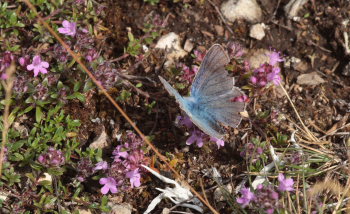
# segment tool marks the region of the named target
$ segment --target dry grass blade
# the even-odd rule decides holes
[[[7,79],[1,81],[5,91],[5,106],[3,114],[3,123],[2,138],[2,142],[0,156],[0,178],[2,174],[2,162],[3,164],[5,146],[7,143],[7,137],[10,124],[9,123],[9,112],[11,99],[11,95],[13,84],[13,75],[15,71],[15,65],[12,63],[9,68],[6,69],[6,73]]]
[[[310,139],[317,142],[319,141],[311,132],[306,126],[300,116],[297,110],[288,93],[281,83],[280,82],[280,86],[287,97],[287,98],[291,105],[299,120],[302,125],[304,130],[307,134]]]
[[[130,118],[116,102],[106,90],[93,75],[82,62],[76,53],[71,50],[70,48],[61,38],[43,19],[37,12],[35,7],[27,0],[23,0],[36,16],[38,19],[39,23],[43,25],[59,42],[76,61],[91,79],[94,83],[108,99],[114,106],[122,115],[135,130],[143,140],[169,168],[174,174],[176,178],[177,178],[187,185],[194,194],[214,213],[217,214],[218,212],[192,187],[185,181],[181,177],[179,173],[170,165],[166,159],[156,148],[146,137],[139,129],[136,125]]]

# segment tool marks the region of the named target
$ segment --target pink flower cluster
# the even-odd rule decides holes
[[[276,207],[277,208],[278,207],[279,195],[279,193],[275,191],[274,187],[270,185],[266,186],[259,184],[254,194],[249,188],[242,188],[241,191],[241,197],[237,198],[236,201],[244,208],[250,205],[254,208],[260,209],[264,209],[266,213],[271,214],[273,214]],[[293,186],[294,182],[292,178],[285,178],[284,174],[279,173],[278,178],[279,183],[278,190],[281,192],[292,191],[294,190]]]
[[[278,62],[279,62],[283,61],[282,57],[281,57],[279,52],[272,51],[268,56],[270,57],[269,63],[265,63],[263,64],[258,68],[253,71],[253,75],[250,78],[250,82],[255,86],[260,88],[265,87],[268,83],[272,82],[273,84],[277,85],[281,82],[281,78],[279,74],[280,73],[280,69],[278,66]]]
[[[185,65],[182,65],[182,68],[184,73],[183,78],[186,80],[190,83],[192,83],[193,80],[195,76],[199,69],[199,67],[195,65],[194,64],[191,68]]]
[[[148,160],[145,156],[144,152],[141,147],[142,147],[142,142],[141,138],[137,137],[132,131],[127,132],[127,137],[126,142],[122,145],[118,145],[113,152],[114,159],[109,168],[107,162],[101,162],[97,163],[94,169],[97,170],[107,170],[107,177],[101,178],[99,184],[104,185],[101,190],[101,194],[106,194],[110,191],[112,193],[116,193],[120,187],[121,188],[128,189],[125,186],[125,180],[129,178],[130,188],[139,187],[141,184],[141,174],[143,171],[141,168],[141,164],[148,165]]]
[[[61,150],[56,150],[55,148],[51,147],[50,147],[47,152],[44,153],[39,156],[38,158],[38,162],[47,167],[57,167],[62,166],[65,162],[65,158]]]

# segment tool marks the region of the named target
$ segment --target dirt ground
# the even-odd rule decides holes
[[[99,45],[110,59],[121,57],[128,42],[128,27],[136,38],[144,36],[143,30],[146,16],[157,14],[164,20],[167,16],[167,24],[162,30],[162,35],[173,32],[179,35],[183,46],[187,39],[191,39],[195,49],[207,49],[215,43],[226,45],[229,41],[236,41],[252,52],[261,49],[275,49],[282,52],[286,60],[282,69],[283,82],[301,117],[311,131],[320,137],[347,123],[350,110],[350,70],[349,57],[344,48],[344,33],[349,29],[343,25],[349,18],[350,4],[347,0],[327,1],[308,1],[299,12],[300,20],[296,21],[287,18],[283,9],[288,0],[262,0],[258,1],[263,11],[263,23],[267,26],[265,37],[260,41],[249,37],[250,23],[240,19],[226,26],[214,6],[219,7],[223,1],[218,0],[208,1],[192,1],[186,0],[175,3],[169,0],[153,5],[140,1],[121,1],[107,0],[106,15],[100,24],[108,28],[104,35],[105,39]],[[145,94],[132,94],[132,100],[122,106],[128,114],[139,126],[143,133],[154,136],[153,142],[163,154],[169,152],[180,160],[177,168],[194,188],[200,189],[199,179],[203,179],[205,190],[217,184],[205,176],[205,172],[212,167],[217,167],[226,182],[239,183],[246,168],[238,151],[247,140],[241,137],[246,133],[250,136],[260,136],[263,140],[269,133],[278,132],[289,135],[293,126],[298,120],[285,96],[281,95],[277,89],[270,90],[247,106],[248,113],[253,116],[255,112],[274,109],[287,117],[278,123],[265,125],[264,120],[254,117],[244,119],[238,129],[232,130],[229,145],[219,150],[212,145],[202,148],[188,147],[184,144],[186,137],[183,130],[174,125],[175,118],[181,111],[173,98],[169,96],[158,80],[158,75],[166,76],[164,66],[164,53],[155,51],[140,63],[128,58],[117,61],[121,67],[128,70],[129,75],[147,77],[148,79],[130,80],[134,85],[141,81],[145,87],[141,88]],[[81,120],[83,125],[79,138],[88,145],[104,129],[92,123],[86,115],[92,112],[102,120],[107,133],[111,134],[117,129],[130,129],[130,127],[120,115],[104,97],[97,94],[91,94],[85,106],[73,102],[66,108],[70,114]],[[128,202],[142,211],[158,193],[154,188],[164,184],[153,179],[152,183],[144,180],[145,189],[119,195],[116,200]],[[346,159],[343,137],[334,135],[328,138],[335,149],[329,153],[341,159]],[[297,78],[302,74],[316,72],[325,82],[314,86],[297,84]],[[228,208],[225,202],[214,202],[212,191],[208,191],[207,197],[222,214]],[[156,100],[156,104],[149,115],[140,105],[146,102],[151,103]],[[189,55],[179,61],[189,65],[193,62],[193,58]],[[112,119],[121,127],[112,127],[107,123]],[[163,169],[166,176],[172,175],[164,166],[156,166]],[[188,86],[179,92],[187,95]],[[113,95],[118,95],[117,91],[110,91]],[[343,132],[348,132],[350,128],[345,128]],[[300,60],[293,63],[294,58]],[[135,197],[141,193],[143,197]],[[155,47],[154,42],[149,48]]]

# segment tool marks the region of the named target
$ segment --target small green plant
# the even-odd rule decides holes
[[[151,4],[151,5],[155,5],[159,3],[159,0],[145,0],[143,1]]]
[[[128,34],[129,42],[127,47],[126,52],[133,56],[138,56],[141,52],[141,41],[139,39],[135,39],[134,35],[130,32],[128,32]]]
[[[15,10],[9,10],[8,7],[8,3],[4,1],[3,5],[0,1],[0,28],[5,28],[20,27],[24,27],[24,24],[22,23],[18,20],[18,16]]]

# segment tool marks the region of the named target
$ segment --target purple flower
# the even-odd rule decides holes
[[[279,67],[275,67],[273,68],[271,73],[267,74],[267,80],[274,83],[275,85],[279,85],[280,81],[281,81],[281,77],[279,76],[280,70],[280,68]]]
[[[37,55],[33,57],[33,59],[32,64],[27,65],[27,70],[32,71],[30,70],[34,70],[34,77],[35,77],[40,73],[46,74],[47,73],[47,69],[46,68],[50,67],[49,66],[48,62],[44,61],[42,61],[40,56]]]
[[[137,169],[130,171],[126,173],[126,177],[130,179],[131,187],[131,188],[135,187],[139,187],[141,185],[140,178],[141,180],[141,176],[139,172],[137,171],[139,170],[137,167]]]
[[[48,88],[41,83],[39,83],[35,88],[35,94],[33,94],[33,98],[36,100],[45,100],[48,96],[49,95],[48,92]]]
[[[204,58],[205,54],[205,53],[202,52],[197,50],[194,50],[194,54],[196,58],[194,59],[198,62],[202,62]]]
[[[190,118],[186,115],[187,116],[177,116],[176,120],[179,125],[184,126],[189,129],[193,127],[193,124]]]
[[[284,61],[280,55],[280,52],[273,51],[269,54],[266,55],[270,57],[270,59],[269,64],[273,66],[277,64],[279,62],[280,62]]]
[[[100,170],[104,170],[108,169],[108,165],[106,161],[102,161],[98,162],[95,166],[94,170],[96,171]]]
[[[243,208],[247,206],[251,201],[255,200],[255,196],[253,192],[251,192],[249,188],[245,188],[245,187],[241,189],[241,191],[242,197],[236,199],[237,203],[241,204]]]
[[[275,211],[273,210],[278,207],[278,203],[279,195],[274,189],[273,186],[264,186],[261,184],[259,184],[256,190],[255,196],[256,196],[254,203],[260,208],[265,209],[266,212],[270,214],[271,214]]]
[[[30,82],[31,82],[29,77],[23,75],[19,75],[15,78],[14,82],[13,89],[17,94],[21,95],[25,93],[26,91],[27,93],[28,88],[27,83]]]
[[[183,78],[189,82],[190,83],[192,82],[194,78],[196,73],[198,72],[199,68],[200,67],[196,66],[195,65],[190,68],[188,66],[184,65],[182,65],[182,69],[184,73]]]
[[[76,166],[77,172],[78,170],[77,179],[82,182],[85,181],[86,178],[90,176],[94,173],[94,166],[89,158],[84,158],[80,159]]]
[[[114,156],[114,160],[116,161],[120,161],[121,159],[119,158],[123,158],[124,159],[128,157],[128,153],[122,145],[118,145],[112,153]]]
[[[98,66],[95,71],[94,74],[96,78],[102,85],[108,89],[112,87],[119,79],[119,71],[113,67],[115,65],[109,62],[105,62],[98,65]]]
[[[89,49],[86,54],[85,56],[88,62],[91,62],[98,58],[99,55],[98,54],[95,49]]]
[[[117,184],[114,178],[110,177],[106,177],[108,178],[101,178],[99,181],[100,184],[103,185],[105,185],[101,188],[101,192],[102,194],[106,194],[110,191],[112,193],[116,193],[117,191]]]
[[[249,97],[246,95],[240,95],[242,96],[238,96],[232,99],[232,102],[247,102],[245,103],[249,102]]]
[[[189,145],[193,144],[195,141],[198,147],[202,147],[203,145],[203,137],[205,137],[205,134],[201,131],[197,129],[194,129],[192,132],[191,136],[187,139],[186,144]]]
[[[225,144],[224,140],[213,137],[210,137],[210,140],[215,142],[217,144],[218,148],[219,150],[219,148],[224,146]]]
[[[246,143],[243,150],[240,154],[241,156],[242,157],[249,160],[253,163],[257,162],[260,158],[260,157],[263,153],[263,148],[262,148],[259,146],[252,143]]]
[[[65,160],[63,153],[59,150],[54,149],[56,148],[50,147],[46,153],[42,154],[38,157],[38,161],[43,165],[47,167],[58,167],[64,164]]]
[[[0,59],[0,71],[2,72],[11,65],[12,61],[16,60],[15,59],[15,56],[9,51],[5,51]]]
[[[70,36],[75,36],[76,32],[76,23],[74,22],[70,22],[66,20],[65,19],[62,23],[63,27],[59,28],[58,29],[59,33]]]
[[[231,59],[235,58],[237,59],[242,57],[244,53],[244,50],[241,44],[237,42],[231,42],[228,44],[229,56]]]
[[[285,177],[281,172],[278,176],[278,180],[280,183],[278,187],[278,190],[283,191],[292,191],[295,189],[293,188],[294,182],[292,178],[285,178]]]
[[[25,68],[29,63],[30,62],[30,58],[29,55],[25,55],[24,57],[20,57],[18,61],[21,66]]]

